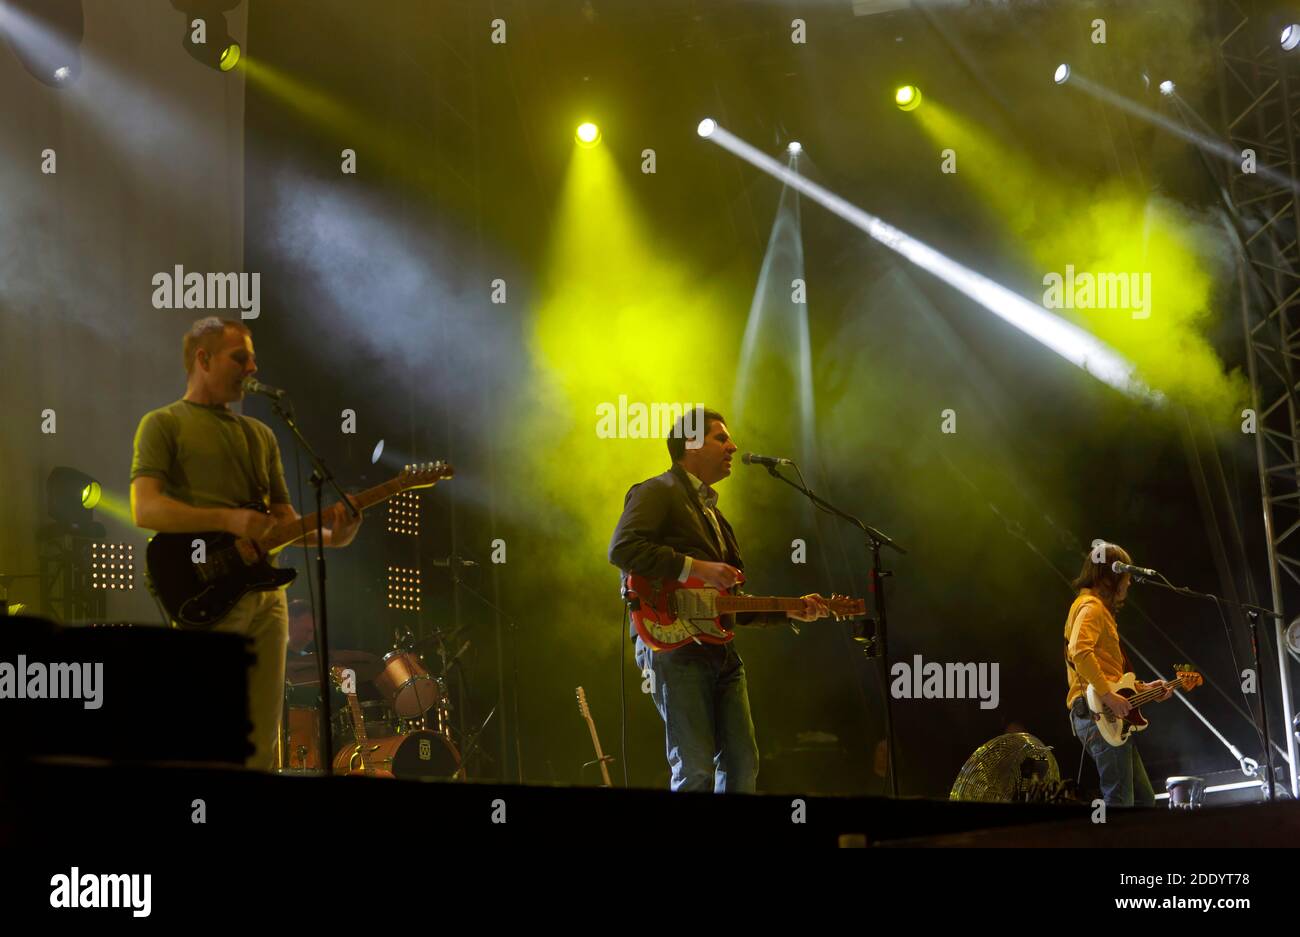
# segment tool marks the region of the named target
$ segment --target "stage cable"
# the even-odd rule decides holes
[[[625,790],[628,786],[627,733],[627,715],[625,685],[626,674],[625,653],[628,618],[628,606],[625,599],[619,625],[620,631],[619,667],[620,705],[621,714],[620,725],[622,769]]]

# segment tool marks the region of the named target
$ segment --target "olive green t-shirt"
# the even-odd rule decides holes
[[[130,477],[151,476],[163,480],[165,495],[195,507],[238,507],[253,502],[290,503],[277,441],[269,426],[255,419],[238,415],[225,406],[210,406],[180,400],[145,414],[137,429]]]

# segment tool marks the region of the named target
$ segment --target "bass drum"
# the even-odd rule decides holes
[[[464,780],[459,754],[454,744],[442,735],[424,729],[402,735],[367,740],[345,746],[336,754],[334,770],[338,774],[396,778],[410,780]]]

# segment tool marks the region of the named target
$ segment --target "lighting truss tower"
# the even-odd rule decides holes
[[[1300,390],[1300,191],[1277,181],[1278,175],[1300,180],[1297,158],[1297,111],[1300,107],[1300,60],[1280,48],[1282,26],[1259,0],[1220,0],[1218,7],[1218,62],[1221,109],[1227,138],[1237,154],[1252,149],[1260,167],[1270,166],[1279,175],[1233,170],[1227,174],[1227,189],[1245,248],[1241,276],[1241,307],[1254,412],[1257,416],[1256,448],[1273,609],[1283,617],[1276,622],[1275,638],[1292,796],[1300,797],[1297,773],[1297,742],[1291,727],[1296,710],[1291,681],[1291,668],[1283,633],[1290,619],[1300,613]]]

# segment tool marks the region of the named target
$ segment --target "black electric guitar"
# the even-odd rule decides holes
[[[253,541],[224,532],[154,534],[147,547],[146,560],[149,586],[173,620],[190,628],[209,628],[221,620],[243,596],[252,591],[269,591],[288,585],[296,576],[296,571],[272,566],[267,557],[302,539],[317,529],[316,513],[298,519],[282,521],[271,530],[261,548]],[[452,467],[442,461],[409,467],[390,481],[349,497],[362,511],[403,491],[429,487],[454,475]]]

